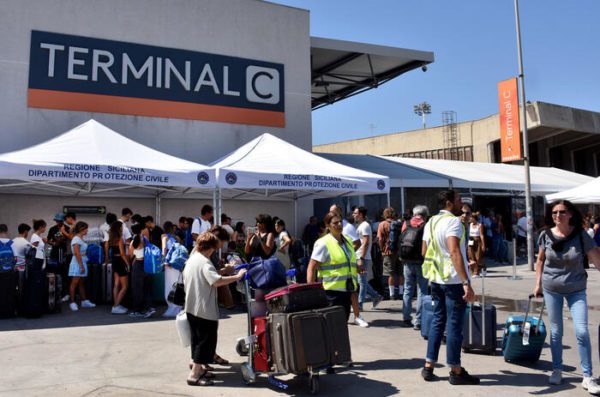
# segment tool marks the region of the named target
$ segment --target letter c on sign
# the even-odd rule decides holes
[[[258,89],[256,85],[256,81],[257,81],[259,77],[264,76],[270,79],[271,80],[273,80],[274,76],[269,73],[265,71],[261,71],[257,73],[252,77],[252,88],[255,94],[259,97],[263,99],[268,99],[272,97],[273,95],[272,93],[264,94],[261,93]]]

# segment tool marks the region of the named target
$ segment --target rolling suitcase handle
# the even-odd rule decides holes
[[[481,278],[482,282],[482,293],[481,297],[482,315],[481,330],[482,328],[482,345],[484,346],[486,345],[485,322],[485,289],[484,282],[485,276],[482,274]],[[473,345],[473,303],[470,303],[469,324],[469,344]]]
[[[537,297],[533,294],[530,294],[528,299],[528,303],[522,327],[523,329],[527,321],[530,309],[531,300]],[[540,312],[538,321],[538,325],[536,327],[536,332],[538,335],[540,331],[539,331],[542,318],[543,312],[545,305],[545,301],[546,300],[542,299],[542,304]],[[543,294],[536,296],[543,298]]]

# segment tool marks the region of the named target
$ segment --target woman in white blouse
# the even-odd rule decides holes
[[[216,270],[209,257],[218,248],[219,240],[215,235],[209,232],[205,232],[198,237],[193,251],[183,271],[183,276],[186,298],[184,307],[191,330],[192,335],[191,346],[191,354],[193,362],[190,373],[187,379],[187,383],[192,386],[209,386],[213,384],[214,373],[208,371],[208,365],[214,361],[216,350],[219,313],[217,287],[239,281],[245,275],[246,269],[240,270],[237,275],[223,276]]]

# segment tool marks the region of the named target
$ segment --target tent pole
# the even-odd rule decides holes
[[[391,202],[390,193],[388,190],[387,195],[387,206],[389,207],[391,206]]]
[[[159,225],[161,224],[161,209],[160,207],[161,203],[161,199],[159,194],[156,194],[155,199],[155,210],[156,224]]]
[[[405,211],[405,187],[403,186],[401,186],[401,211],[403,215]],[[389,194],[388,192],[388,196],[389,198]],[[389,199],[388,197],[388,201],[389,203]]]
[[[298,217],[297,198],[294,198],[294,231],[296,236],[298,236]]]
[[[221,225],[221,214],[223,213],[222,208],[222,202],[221,193],[220,189],[217,189],[217,209],[218,207],[217,215],[217,219],[215,220],[215,224],[217,224]]]

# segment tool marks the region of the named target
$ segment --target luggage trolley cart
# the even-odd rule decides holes
[[[247,362],[241,365],[242,381],[247,385],[254,384],[260,375],[267,375],[267,379],[270,384],[282,390],[286,390],[290,386],[285,382],[275,377],[278,375],[286,375],[287,373],[274,370],[274,366],[267,364],[261,368],[257,368],[255,357],[256,353],[265,358],[269,364],[274,361],[270,350],[268,340],[262,347],[260,337],[256,331],[260,331],[265,333],[264,338],[268,338],[268,329],[265,327],[261,329],[260,321],[266,325],[266,313],[261,312],[261,302],[255,300],[252,296],[253,290],[257,298],[263,294],[251,288],[247,274],[241,283],[243,286],[247,307],[247,313],[248,335],[237,339],[236,352],[241,356],[247,356]],[[328,368],[314,368],[308,367],[308,373],[298,374],[296,375],[308,375],[308,381],[311,395],[317,394],[319,389],[319,371]],[[294,282],[295,280],[295,270],[292,269],[287,272],[287,276]],[[245,264],[237,267],[238,268],[246,267],[249,265]]]

